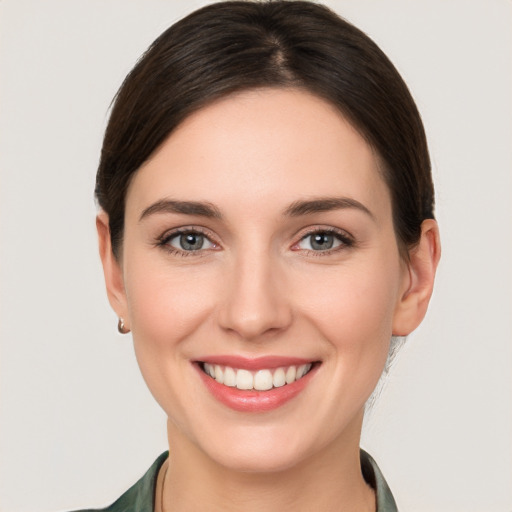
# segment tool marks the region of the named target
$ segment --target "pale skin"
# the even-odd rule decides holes
[[[375,511],[375,495],[362,477],[359,461],[359,444],[365,403],[382,373],[392,335],[407,335],[416,328],[425,315],[440,254],[438,229],[435,220],[424,220],[419,244],[410,250],[407,261],[401,256],[393,225],[390,195],[379,169],[380,161],[374,150],[332,105],[306,92],[292,89],[264,89],[243,92],[218,101],[189,116],[135,175],[127,192],[123,246],[119,260],[112,255],[106,214],[100,211],[97,221],[101,254],[110,304],[132,332],[137,358],[147,385],[168,416],[168,435],[171,454],[163,488],[163,510],[256,511]],[[257,413],[235,411],[217,401],[205,388],[192,364],[204,355],[233,354],[249,358],[265,355],[300,357],[320,362],[318,370],[300,395],[274,410]],[[183,248],[179,229],[196,233],[197,246]],[[312,233],[323,234],[329,248],[312,244]]]

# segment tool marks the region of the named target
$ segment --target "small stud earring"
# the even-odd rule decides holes
[[[119,318],[118,325],[117,327],[120,334],[126,334],[130,332],[130,330],[125,327],[124,320],[123,318]]]

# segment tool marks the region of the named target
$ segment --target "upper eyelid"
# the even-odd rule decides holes
[[[328,233],[337,235],[354,240],[354,237],[351,233],[344,229],[338,228],[331,226],[312,226],[305,228],[303,228],[297,232],[296,236],[299,241],[308,236],[312,234],[319,233]]]
[[[211,231],[207,229],[200,226],[183,226],[171,229],[170,229],[163,232],[158,238],[160,242],[166,241],[178,235],[185,233],[197,233],[202,235],[209,239],[213,243],[218,243],[218,237],[212,236]]]

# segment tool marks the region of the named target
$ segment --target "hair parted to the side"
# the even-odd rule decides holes
[[[237,91],[266,87],[290,87],[301,88],[319,96],[331,103],[353,124],[377,152],[383,163],[382,173],[391,193],[395,232],[403,256],[419,240],[422,220],[434,217],[434,195],[428,150],[422,121],[407,87],[392,63],[368,36],[324,6],[306,1],[232,1],[215,3],[199,9],[176,23],[155,40],[125,79],[115,98],[104,139],[95,190],[100,207],[108,214],[113,251],[119,257],[123,239],[125,199],[132,176],[186,117],[212,101]]]

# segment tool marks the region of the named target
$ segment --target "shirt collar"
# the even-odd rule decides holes
[[[107,511],[112,512],[153,512],[155,503],[155,492],[158,473],[162,465],[168,457],[168,452],[165,452],[159,456],[142,478],[117,500]],[[377,503],[377,512],[398,512],[396,504],[390,489],[374,459],[368,453],[361,449],[360,453],[361,467],[363,476],[367,483],[375,490]]]

